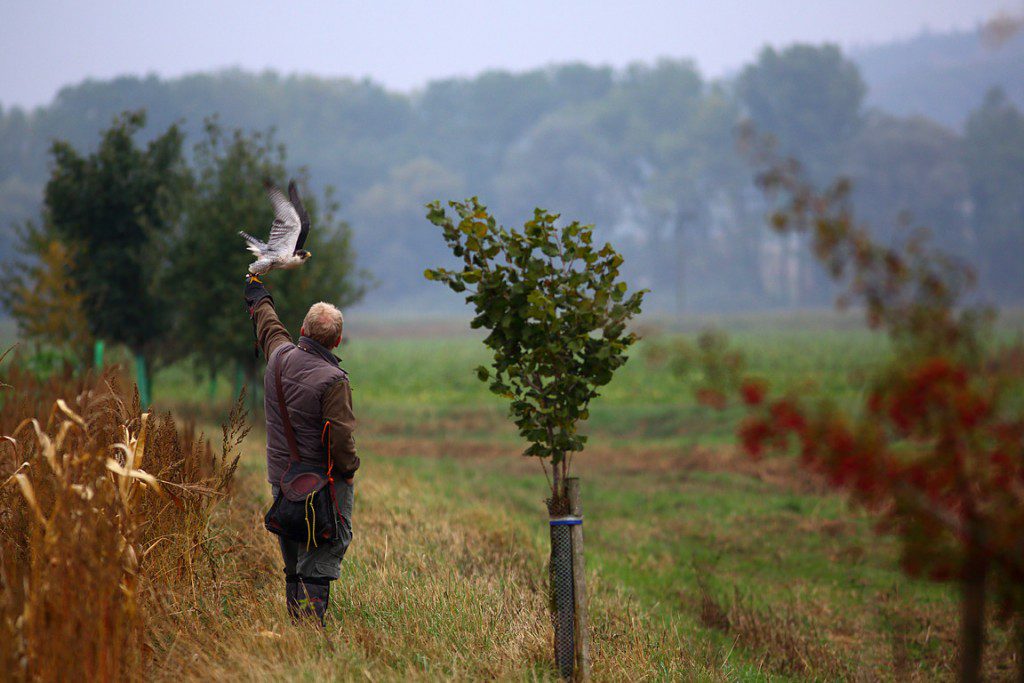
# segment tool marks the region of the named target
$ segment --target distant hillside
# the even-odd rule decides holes
[[[990,87],[999,85],[1018,107],[1024,106],[1024,33],[997,48],[985,45],[976,31],[944,34],[924,34],[908,40],[850,51],[849,57],[857,63],[868,86],[868,105],[899,116],[922,115],[951,127],[960,128],[971,111],[976,108]]]
[[[427,201],[480,196],[504,224],[521,224],[538,205],[598,226],[598,239],[611,239],[626,256],[625,275],[638,286],[650,288],[649,309],[701,312],[828,304],[829,290],[782,262],[786,252],[760,233],[763,206],[751,183],[751,168],[735,147],[736,124],[745,116],[782,137],[810,165],[850,173],[857,185],[865,220],[887,235],[893,218],[906,210],[929,227],[943,245],[976,261],[985,249],[979,236],[997,233],[978,222],[989,208],[976,180],[980,170],[1013,173],[1018,112],[991,110],[988,120],[1006,123],[983,150],[984,162],[967,164],[963,123],[996,84],[1024,109],[1024,35],[995,50],[984,46],[976,33],[956,33],[861,49],[850,55],[868,85],[867,100],[855,69],[833,46],[799,46],[757,56],[748,86],[705,80],[690,60],[667,60],[620,69],[568,63],[524,72],[489,71],[473,77],[436,80],[414,93],[391,91],[374,82],[228,70],[167,79],[133,76],[68,85],[46,106],[29,111],[0,107],[0,265],[14,255],[13,223],[38,216],[53,139],[65,139],[81,151],[95,148],[98,133],[122,110],[144,108],[149,114],[148,137],[180,121],[190,147],[202,138],[203,118],[216,114],[224,127],[276,132],[276,140],[288,147],[288,169],[307,168],[314,189],[335,186],[343,217],[351,222],[360,266],[371,270],[378,282],[365,306],[420,314],[461,305],[421,275],[451,256],[424,216]],[[1012,209],[1024,183],[998,176],[999,200]],[[987,266],[983,278],[1019,268]],[[1023,277],[1012,298],[1024,302]],[[1015,253],[998,245],[985,254]]]

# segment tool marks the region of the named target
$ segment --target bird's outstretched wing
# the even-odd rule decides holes
[[[258,257],[262,255],[263,251],[267,249],[267,244],[262,241],[243,231],[239,231],[239,234],[243,237],[247,244],[247,249]]]
[[[267,243],[270,250],[276,253],[291,255],[295,250],[301,228],[299,216],[297,212],[283,192],[268,180],[263,183],[274,210],[275,216]]]
[[[310,226],[310,222],[308,214],[300,198],[295,181],[293,179],[288,186],[290,202],[299,216],[301,228],[296,245],[296,250],[303,248],[309,232]]]

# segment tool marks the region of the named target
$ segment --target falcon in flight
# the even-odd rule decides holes
[[[256,260],[249,266],[249,273],[254,276],[260,276],[274,269],[290,269],[298,267],[310,257],[311,253],[302,248],[307,238],[310,226],[309,217],[299,196],[295,182],[291,181],[288,187],[289,197],[267,179],[264,184],[275,214],[268,241],[264,242],[243,231],[239,233],[245,240],[248,249],[256,256]]]

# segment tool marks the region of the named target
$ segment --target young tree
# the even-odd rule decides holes
[[[618,277],[623,258],[608,244],[594,248],[592,228],[575,222],[558,228],[558,216],[537,208],[522,231],[502,229],[476,198],[462,202],[450,202],[458,220],[449,217],[438,201],[428,205],[428,219],[441,229],[446,244],[463,265],[460,270],[440,268],[425,271],[426,278],[443,282],[456,292],[463,292],[476,313],[471,326],[490,330],[483,343],[494,353],[491,368],[477,367],[478,379],[490,382],[489,390],[510,400],[510,413],[522,436],[530,443],[523,455],[538,457],[546,474],[545,460],[551,467],[549,513],[552,517],[551,602],[555,633],[555,658],[562,676],[589,676],[589,640],[580,503],[575,480],[569,481],[573,453],[582,451],[587,437],[578,433],[578,422],[587,419],[589,403],[627,360],[626,352],[638,337],[625,329],[630,319],[640,312],[644,291],[627,294],[627,284]]]
[[[626,352],[638,337],[626,329],[630,319],[640,312],[644,291],[627,294],[627,284],[618,278],[622,257],[608,244],[595,249],[591,227],[574,222],[562,228],[555,226],[559,216],[538,208],[521,231],[501,228],[476,198],[450,204],[457,216],[457,223],[437,201],[429,205],[428,219],[442,230],[444,240],[455,256],[464,262],[461,270],[441,268],[425,271],[427,279],[443,282],[456,292],[466,292],[466,301],[475,308],[472,327],[490,330],[483,343],[494,353],[491,371],[482,366],[476,370],[481,381],[490,381],[489,390],[511,400],[510,412],[521,434],[530,444],[523,454],[549,462],[552,469],[550,510],[553,515],[566,512],[565,481],[569,474],[572,454],[583,450],[587,437],[578,433],[578,423],[588,417],[589,403],[627,360]]]
[[[886,246],[874,241],[852,212],[847,181],[839,181],[823,192],[807,181],[794,161],[782,161],[762,148],[759,155],[767,170],[759,176],[760,185],[782,204],[771,220],[776,231],[808,234],[814,253],[834,277],[848,285],[844,301],[863,305],[869,327],[887,332],[895,354],[871,377],[861,406],[848,410],[805,390],[771,397],[766,381],[743,375],[742,364],[716,344],[704,350],[715,386],[700,387],[707,402],[724,406],[726,393],[734,393],[749,409],[737,432],[743,447],[755,458],[770,450],[788,450],[794,443],[804,464],[881,516],[880,529],[897,534],[902,543],[902,567],[908,574],[940,581],[958,580],[962,591],[961,680],[975,681],[980,678],[986,596],[995,595],[1005,613],[1017,612],[1021,652],[1024,656],[1024,624],[1021,620],[1024,553],[1019,534],[1024,525],[1024,412],[1020,401],[1024,393],[1024,347],[1003,347],[992,337],[989,312],[962,302],[974,278],[964,265],[928,247],[918,235],[903,245]]]
[[[17,228],[18,251],[24,258],[8,265],[9,273],[0,283],[0,290],[3,294],[3,307],[17,322],[19,333],[22,337],[69,351],[80,363],[84,362],[94,341],[83,308],[83,295],[75,286],[71,274],[73,258],[69,246],[54,235],[51,226],[40,226],[28,221]]]
[[[182,134],[175,125],[143,147],[136,146],[135,135],[146,125],[144,111],[123,113],[102,136],[98,150],[84,157],[67,142],[56,141],[52,146],[53,169],[45,190],[44,219],[71,253],[70,273],[72,285],[82,297],[82,308],[93,337],[127,346],[135,356],[139,389],[144,405],[149,404],[148,373],[157,359],[167,359],[166,335],[170,295],[156,286],[164,255],[157,242],[171,227],[188,176],[182,156]]]

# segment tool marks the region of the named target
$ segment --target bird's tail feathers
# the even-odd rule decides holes
[[[262,255],[262,251],[267,248],[267,244],[260,240],[243,231],[239,231],[239,235],[243,237],[247,244],[247,249],[258,256]]]

